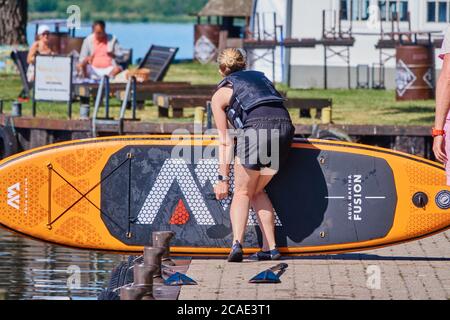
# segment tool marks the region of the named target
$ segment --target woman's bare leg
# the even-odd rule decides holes
[[[268,196],[265,192],[265,188],[270,182],[273,179],[274,175],[261,175],[258,180],[257,186],[253,197],[251,201],[251,205],[257,215],[258,221],[263,237],[263,246],[262,250],[265,251],[273,250],[276,248],[275,231],[275,218],[274,209],[271,201]]]
[[[233,231],[233,244],[237,241],[243,244],[244,240],[247,225],[250,206],[250,201],[254,196],[260,172],[246,169],[240,163],[238,159],[235,160],[235,190],[230,210],[230,214]]]

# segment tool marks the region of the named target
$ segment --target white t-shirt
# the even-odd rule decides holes
[[[450,53],[450,27],[448,27],[445,33],[445,36],[443,42],[441,51],[439,55],[439,59],[440,57],[443,61],[445,55]]]

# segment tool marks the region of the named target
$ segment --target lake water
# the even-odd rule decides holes
[[[134,60],[144,57],[149,48],[152,44],[175,47],[179,47],[179,51],[175,59],[192,59],[194,48],[194,25],[187,23],[107,23],[107,32],[116,36],[123,48],[132,48]],[[27,35],[29,43],[34,39],[35,29],[35,25],[29,25],[27,29]],[[86,26],[76,32],[76,36],[85,36],[91,33],[91,28]]]
[[[73,250],[43,243],[21,237],[0,229],[0,296],[2,291],[6,291],[7,299],[27,299],[60,298],[69,297],[73,299],[96,299],[97,295],[107,286],[111,270],[125,258],[119,255],[104,254],[96,252]],[[109,23],[106,30],[117,37],[124,48],[134,48],[134,60],[145,55],[151,44],[180,47],[176,59],[191,59],[193,55],[193,41],[194,33],[192,24],[174,24],[140,23],[127,24],[123,23]],[[81,282],[79,288],[69,289],[67,282],[71,274],[71,267],[77,268],[81,273]],[[35,26],[30,25],[27,30],[29,40],[34,38]],[[76,35],[84,36],[90,34],[90,28],[83,28]]]
[[[39,242],[21,237],[0,229],[0,291],[6,291],[6,299],[11,300],[33,300],[70,298],[74,300],[95,300],[103,288],[107,287],[111,272],[124,258],[123,256],[86,251],[74,250]],[[73,270],[79,272],[80,278],[79,284],[70,280]]]

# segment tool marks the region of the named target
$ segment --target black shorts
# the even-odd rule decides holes
[[[236,155],[244,167],[250,170],[260,171],[265,168],[269,168],[277,172],[287,159],[289,154],[295,133],[295,129],[290,119],[282,118],[278,119],[262,118],[255,118],[247,120],[242,130],[237,133],[236,151]]]

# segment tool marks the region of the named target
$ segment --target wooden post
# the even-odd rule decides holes
[[[328,89],[328,71],[327,60],[327,56],[328,50],[327,52],[327,47],[328,46],[324,45],[324,88],[325,90]]]
[[[169,116],[169,109],[167,108],[163,108],[165,107],[158,106],[158,117],[161,118],[168,118]]]
[[[173,118],[180,119],[178,118],[183,118],[184,114],[184,112],[183,108],[178,108],[172,107],[173,114]]]
[[[0,301],[6,300],[6,295],[7,293],[5,289],[0,289]]]
[[[331,124],[332,122],[332,109],[331,107],[327,107],[322,109],[322,123],[325,124]]]
[[[205,109],[204,107],[198,107],[194,109],[196,110],[195,111],[194,124],[195,132],[202,132],[203,126],[204,121]]]
[[[211,130],[212,128],[212,117],[213,119],[211,103],[212,102],[208,101],[206,106],[207,112],[207,130]]]

